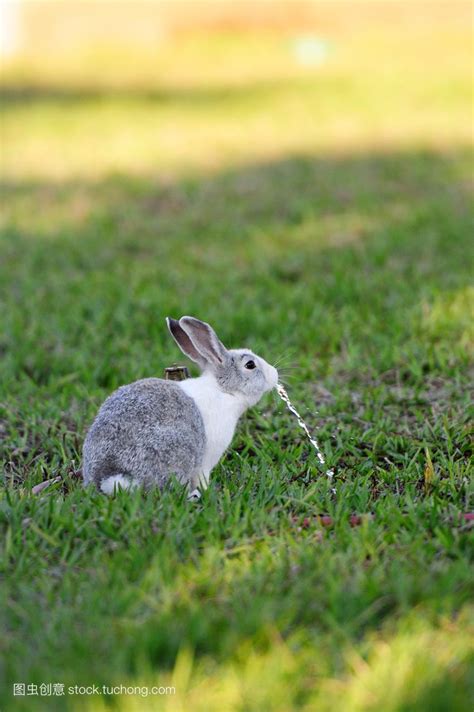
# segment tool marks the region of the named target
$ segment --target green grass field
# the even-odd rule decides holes
[[[273,36],[202,39],[165,49],[161,65],[140,83],[127,76],[110,88],[114,71],[104,64],[105,85],[97,81],[98,70],[13,65],[5,72],[2,129],[2,201],[0,349],[1,574],[0,607],[1,709],[247,712],[329,711],[438,712],[472,710],[473,678],[472,537],[460,514],[472,509],[469,350],[472,340],[472,146],[469,26],[457,22],[338,38],[326,65],[314,70],[291,65],[289,39]],[[121,493],[110,499],[82,488],[79,476],[83,435],[105,396],[120,385],[161,371],[181,356],[167,333],[164,318],[189,313],[211,322],[227,346],[248,346],[272,362],[282,357],[290,395],[318,436],[329,463],[336,471],[334,495],[294,418],[271,396],[247,414],[200,504],[191,504],[177,486],[162,494]],[[12,697],[12,683],[175,686],[175,695]],[[60,474],[64,481],[32,496],[31,486]],[[356,529],[349,526],[350,513],[375,514]],[[332,514],[334,528],[322,528],[315,515]],[[226,60],[241,73],[226,79]]]

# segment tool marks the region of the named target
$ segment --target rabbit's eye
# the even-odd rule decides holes
[[[245,368],[251,370],[256,368],[256,365],[254,361],[253,360],[249,360],[249,361],[245,363]]]

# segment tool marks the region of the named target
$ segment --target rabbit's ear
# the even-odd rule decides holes
[[[179,324],[184,330],[189,337],[195,349],[198,351],[208,364],[216,366],[220,366],[226,361],[228,353],[225,347],[218,338],[216,334],[210,325],[193,317],[188,316],[184,316],[179,320]]]
[[[202,368],[206,367],[206,361],[196,348],[188,335],[180,325],[179,321],[173,319],[169,317],[166,318],[169,331],[178,345],[182,352]]]

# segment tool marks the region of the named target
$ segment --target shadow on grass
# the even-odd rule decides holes
[[[470,196],[468,186],[469,149],[443,153],[412,151],[343,156],[294,156],[206,175],[192,175],[171,183],[154,174],[140,176],[114,175],[95,181],[50,182],[46,181],[3,182],[1,189],[5,205],[3,240],[5,276],[34,281],[41,276],[43,289],[48,290],[49,278],[60,261],[66,291],[69,275],[86,279],[90,273],[121,266],[159,278],[173,271],[178,289],[180,273],[185,294],[187,278],[208,284],[212,280],[220,284],[240,274],[241,287],[257,287],[258,275],[269,271],[276,285],[314,279],[331,280],[331,274],[338,283],[366,280],[368,288],[376,270],[383,276],[385,288],[399,293],[405,289],[404,278],[419,273],[407,298],[415,301],[427,287],[456,287],[461,283],[469,251]],[[35,270],[28,271],[28,262],[41,265],[41,275]],[[228,295],[229,303],[240,298],[237,293]],[[21,276],[14,273],[21,260]]]
[[[19,83],[9,82],[0,87],[0,98],[3,102],[2,111],[14,109],[23,104],[28,105],[43,103],[79,104],[83,101],[93,101],[118,100],[148,102],[159,104],[171,104],[180,106],[217,104],[230,101],[266,102],[270,97],[289,90],[304,90],[315,85],[315,77],[289,77],[272,80],[268,79],[258,81],[229,84],[177,86],[169,87],[144,83],[142,87],[138,82],[111,85],[79,83],[72,87],[70,83],[62,85],[58,83]],[[350,80],[340,79],[336,85],[350,85]]]
[[[434,366],[433,353],[452,350],[454,360],[464,327],[464,291],[470,283],[471,218],[468,188],[469,150],[447,154],[420,151],[343,156],[299,156],[226,170],[213,175],[184,177],[173,183],[165,183],[159,175],[134,176],[116,175],[97,181],[3,183],[2,190],[5,207],[1,267],[5,292],[4,324],[0,350],[10,356],[11,378],[17,370],[43,384],[93,363],[100,353],[105,372],[98,379],[105,387],[147,371],[145,356],[155,349],[173,356],[161,323],[166,314],[194,313],[215,323],[224,341],[234,344],[247,339],[266,354],[286,346],[319,375],[330,369],[388,369],[409,356],[430,371]],[[447,300],[448,327],[438,315],[433,323],[430,309],[443,293]],[[424,321],[435,326],[426,332]]]

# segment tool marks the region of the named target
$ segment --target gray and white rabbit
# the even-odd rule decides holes
[[[257,403],[264,393],[274,388],[278,382],[278,374],[275,368],[247,349],[226,350],[209,324],[189,316],[184,316],[178,320],[167,318],[168,329],[183,353],[197,364],[203,373],[198,377],[178,382],[152,378],[146,378],[119,388],[104,402],[85,439],[83,451],[83,478],[85,484],[93,483],[106,494],[112,494],[116,487],[129,488],[137,486],[162,488],[173,474],[183,483],[187,484],[192,497],[199,496],[199,490],[207,487],[211,472],[231,442],[239,418],[247,408]]]

